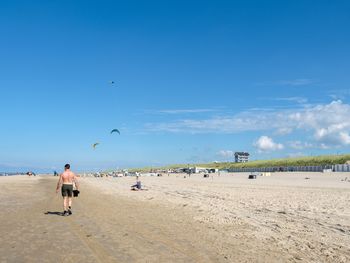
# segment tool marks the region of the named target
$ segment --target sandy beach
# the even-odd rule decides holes
[[[141,177],[142,183],[149,191],[130,191],[130,185],[136,181],[133,177],[116,178],[81,178],[81,195],[73,200],[73,216],[63,217],[58,214],[62,211],[62,197],[54,192],[58,177],[46,176],[29,177],[23,176],[0,177],[1,192],[0,235],[0,262],[350,262],[350,211],[350,182],[343,180],[350,174],[340,173],[275,173],[268,177],[259,177],[255,180],[247,180],[247,174],[230,174],[214,175],[204,179],[201,175],[184,176],[180,174],[160,177]]]

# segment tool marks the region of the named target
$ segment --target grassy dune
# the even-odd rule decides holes
[[[350,159],[350,154],[343,155],[332,155],[314,156],[294,158],[277,159],[267,160],[260,160],[243,163],[226,162],[220,163],[210,163],[194,164],[190,164],[191,167],[195,166],[213,168],[223,169],[234,168],[252,168],[269,167],[292,166],[311,166],[326,165],[343,164]],[[132,171],[149,171],[152,169],[173,169],[181,167],[188,167],[188,164],[177,164],[161,167],[146,167],[142,168],[132,169]]]
[[[261,160],[253,161],[245,163],[222,163],[202,164],[205,165],[209,165],[210,167],[221,168],[235,168],[233,167],[240,168],[270,167],[287,166],[311,166],[326,165],[343,164],[350,159],[350,153],[345,155],[335,155],[313,156],[307,157],[291,158],[279,159],[265,160]]]

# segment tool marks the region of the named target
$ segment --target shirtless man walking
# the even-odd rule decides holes
[[[63,203],[64,211],[63,216],[67,216],[72,214],[71,208],[72,204],[73,186],[74,182],[77,189],[77,191],[79,187],[77,178],[75,174],[70,170],[70,166],[71,165],[67,164],[64,166],[65,170],[59,177],[59,178],[56,189],[56,193],[58,193],[60,187],[62,184],[61,191],[63,199]]]

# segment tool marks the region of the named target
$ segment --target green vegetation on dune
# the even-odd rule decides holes
[[[332,155],[314,156],[294,158],[277,159],[267,160],[260,160],[243,163],[226,162],[220,163],[214,163],[192,164],[182,164],[172,165],[161,167],[148,167],[132,169],[132,171],[137,171],[141,172],[159,169],[165,170],[191,166],[191,167],[195,166],[202,167],[222,169],[239,168],[250,168],[273,167],[296,166],[320,166],[339,164],[343,164],[350,160],[350,154],[343,155]]]
[[[344,155],[336,155],[314,156],[294,158],[277,159],[267,160],[261,160],[253,161],[245,163],[222,163],[200,164],[199,166],[204,165],[202,166],[207,166],[220,169],[229,168],[253,168],[268,167],[291,166],[319,166],[339,164],[343,164],[350,159],[350,154]]]

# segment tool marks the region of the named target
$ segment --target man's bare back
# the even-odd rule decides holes
[[[65,171],[61,174],[61,179],[63,184],[72,184],[76,181],[75,178],[75,174],[69,170]]]

